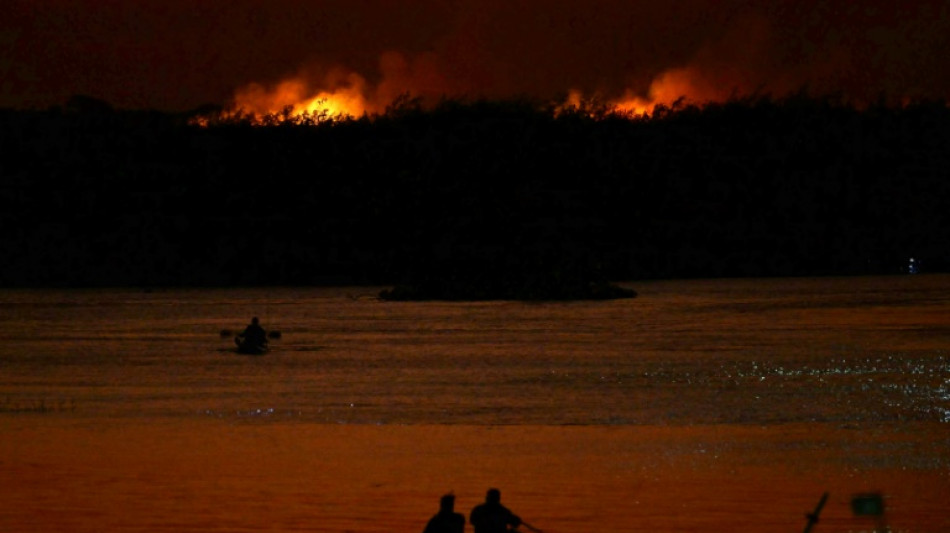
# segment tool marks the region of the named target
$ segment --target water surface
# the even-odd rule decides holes
[[[869,531],[883,524],[851,514],[852,494],[878,490],[886,497],[885,523],[899,532],[950,530],[945,501],[950,497],[950,276],[922,275],[901,277],[635,282],[640,298],[605,302],[525,303],[380,302],[371,297],[376,288],[299,288],[220,290],[21,290],[0,292],[0,487],[0,531],[421,531],[443,492],[455,491],[459,510],[467,514],[491,485],[502,489],[503,500],[531,524],[549,533],[596,531],[787,531],[804,529],[804,515],[826,490],[831,495],[816,531]],[[254,315],[283,334],[265,357],[237,356],[223,330],[237,331]]]

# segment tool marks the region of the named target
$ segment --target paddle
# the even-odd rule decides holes
[[[829,495],[826,491],[821,498],[813,512],[805,515],[807,519],[807,524],[804,530],[804,533],[809,533],[813,527],[819,520],[819,515],[825,504]]]
[[[542,531],[523,521],[520,524],[529,530],[535,533],[543,533]]]
[[[267,337],[273,339],[278,339],[282,337],[282,333],[278,330],[272,330],[267,332]],[[219,333],[220,337],[223,338],[229,337],[234,334],[232,330],[228,329],[222,329]]]

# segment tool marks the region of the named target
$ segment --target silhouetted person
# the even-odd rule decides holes
[[[455,496],[452,494],[446,494],[440,498],[440,508],[438,513],[431,518],[424,529],[423,533],[463,533],[465,524],[465,519],[463,514],[454,512],[454,506]]]
[[[260,326],[258,317],[253,317],[251,322],[239,336],[236,340],[238,344],[242,349],[261,350],[267,346],[267,335],[265,330]]]
[[[475,533],[506,533],[509,526],[516,528],[522,523],[521,519],[500,503],[500,490],[493,488],[487,491],[485,502],[475,507],[471,512],[469,519],[474,528]]]

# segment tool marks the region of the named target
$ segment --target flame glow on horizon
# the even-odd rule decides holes
[[[438,71],[434,57],[430,53],[410,58],[399,52],[389,51],[382,54],[379,59],[380,81],[376,84],[369,83],[364,75],[338,67],[321,75],[305,69],[272,85],[251,83],[237,90],[230,106],[222,116],[237,116],[250,118],[253,123],[262,124],[268,123],[267,117],[302,119],[309,118],[317,122],[361,117],[382,112],[399,98],[406,95],[431,97],[451,94],[448,84]]]
[[[237,90],[231,106],[223,115],[248,117],[256,124],[268,123],[267,117],[298,119],[309,118],[317,122],[361,117],[383,112],[401,95],[433,97],[437,95],[444,98],[454,96],[428,62],[420,69],[397,52],[389,52],[381,58],[382,81],[374,87],[363,75],[337,68],[315,82],[313,76],[301,73],[269,86],[253,82]],[[728,97],[733,88],[727,91],[711,80],[700,70],[687,66],[668,69],[654,77],[645,96],[628,87],[619,97],[604,99],[603,110],[629,116],[651,116],[658,106],[672,106],[678,102],[701,104],[723,100]],[[579,90],[571,89],[564,101],[556,104],[557,112],[574,109],[584,111],[591,98]]]
[[[269,88],[259,83],[252,83],[236,91],[230,112],[249,116],[259,121],[265,116],[286,113],[293,117],[312,116],[323,116],[331,118],[349,118],[362,116],[373,109],[365,94],[366,80],[354,72],[344,75],[338,83],[330,83],[328,88],[315,89],[301,76],[286,79]]]
[[[703,75],[690,67],[666,69],[652,80],[646,95],[642,96],[630,88],[624,90],[620,97],[607,100],[605,104],[606,111],[628,116],[652,116],[658,106],[672,107],[679,102],[684,102],[699,105],[722,100],[728,97],[728,93],[717,89],[705,80]],[[580,90],[572,89],[563,103],[558,106],[558,110],[575,109],[584,109],[587,98]]]

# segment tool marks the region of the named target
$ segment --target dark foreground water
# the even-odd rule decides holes
[[[221,290],[0,291],[0,531],[251,531],[420,532],[445,492],[455,491],[458,510],[467,513],[492,485],[502,490],[503,500],[533,526],[548,532],[798,531],[824,491],[830,495],[815,533],[884,530],[925,532],[950,531],[950,275],[904,277],[653,282],[631,284],[641,295],[635,300],[563,303],[401,303],[376,301],[373,288]],[[220,330],[239,330],[253,314],[282,334],[265,357],[237,356]],[[850,504],[854,493],[880,492],[887,512],[881,517],[854,516]]]

